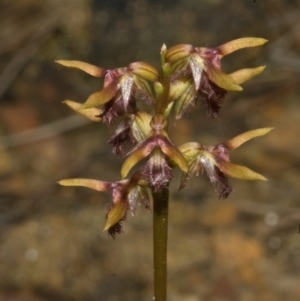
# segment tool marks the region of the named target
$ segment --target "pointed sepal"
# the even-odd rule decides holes
[[[232,78],[237,84],[241,84],[253,78],[261,73],[262,73],[266,66],[259,66],[261,67],[251,68],[247,68],[236,71],[230,74],[229,74]]]
[[[160,147],[163,153],[174,163],[184,172],[187,173],[188,171],[188,164],[185,158],[181,152],[167,139],[166,138],[164,139],[160,139],[158,140],[158,144]]]
[[[230,162],[227,162],[223,161],[221,162],[217,162],[216,164],[221,171],[225,174],[231,177],[244,180],[261,180],[266,181],[267,179],[262,175],[253,171],[250,169],[244,166],[234,164]]]
[[[78,186],[90,188],[99,191],[105,191],[110,188],[111,184],[108,182],[91,179],[79,178],[75,178],[73,179],[64,179],[59,181],[58,184],[62,185],[63,186]]]
[[[206,71],[209,79],[213,82],[219,87],[228,91],[241,91],[244,89],[239,85],[238,85],[230,75],[224,73],[219,69],[218,69],[214,67],[212,65],[210,69],[209,67]]]
[[[254,130],[249,131],[239,135],[231,139],[224,143],[225,146],[230,150],[236,149],[238,147],[249,140],[250,140],[257,137],[262,136],[270,132],[273,128],[274,127],[270,127],[266,128],[262,128]]]
[[[81,70],[95,77],[100,77],[104,75],[106,71],[107,70],[84,62],[73,60],[58,60],[54,62],[62,65],[66,67],[76,68]]]
[[[103,111],[97,108],[82,109],[82,104],[71,100],[66,100],[62,102],[65,104],[77,113],[91,120],[92,121],[99,122],[102,120],[100,116]]]
[[[133,167],[144,158],[148,156],[151,152],[155,146],[155,143],[151,143],[149,139],[148,139],[141,142],[132,150],[127,158],[123,164],[121,170],[121,178],[125,178]]]
[[[254,47],[260,46],[266,43],[268,40],[262,38],[246,37],[247,38],[242,38],[230,41],[218,47],[217,48],[220,54],[223,56],[227,55],[233,52],[243,48]]]
[[[121,221],[126,217],[126,215],[128,208],[128,202],[125,202],[121,200],[118,202],[113,204],[113,207],[109,210],[104,228],[104,231],[107,231],[115,225]]]
[[[86,109],[90,108],[97,107],[100,105],[102,105],[110,101],[115,95],[118,89],[118,85],[115,83],[111,83],[111,84],[105,87],[100,91],[96,92],[89,96],[85,103],[82,104],[81,109]]]

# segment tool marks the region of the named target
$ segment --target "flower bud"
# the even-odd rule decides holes
[[[136,63],[131,63],[128,67],[130,71],[134,74],[143,78],[149,81],[157,81],[158,79],[158,72],[156,68],[149,64],[144,62],[134,62]]]
[[[147,113],[142,111],[138,111],[134,116],[132,127],[132,133],[136,140],[139,142],[143,140],[148,136],[151,131],[150,122],[152,118],[152,116],[151,115]]]
[[[175,115],[176,119],[180,119],[184,113],[188,111],[188,110],[191,106],[195,105],[196,99],[196,91],[192,83],[191,83],[185,91],[177,100],[175,106]]]
[[[182,95],[183,95],[188,88],[192,83],[190,79],[184,78],[183,79],[177,80],[171,83],[169,95],[169,98],[170,102],[171,102],[177,99]]]
[[[185,58],[190,55],[193,51],[194,47],[192,45],[186,44],[179,44],[168,49],[166,53],[165,58],[166,62],[174,62]]]

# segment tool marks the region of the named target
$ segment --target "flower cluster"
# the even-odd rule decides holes
[[[221,58],[241,48],[259,46],[264,44],[266,40],[259,38],[241,38],[214,48],[195,47],[188,44],[182,44],[169,48],[164,45],[161,50],[161,60],[162,64],[160,72],[150,64],[143,62],[134,62],[125,67],[110,70],[91,65],[83,62],[61,60],[57,62],[65,66],[79,69],[95,77],[104,77],[103,89],[92,94],[83,104],[69,100],[64,101],[71,109],[93,121],[102,122],[110,127],[118,119],[118,124],[108,143],[112,145],[112,152],[120,156],[125,154],[126,158],[121,169],[121,180],[112,183],[88,179],[68,179],[60,181],[60,185],[75,186],[84,186],[101,191],[112,190],[112,204],[108,211],[105,228],[112,237],[121,232],[121,223],[126,217],[128,212],[134,214],[137,203],[143,203],[146,208],[150,208],[149,190],[156,192],[168,187],[173,177],[173,168],[178,167],[182,173],[180,188],[184,187],[189,177],[205,172],[211,182],[215,185],[220,198],[226,198],[232,190],[226,176],[249,180],[266,180],[263,176],[245,167],[231,163],[229,157],[229,150],[233,150],[248,140],[268,133],[272,128],[266,128],[250,131],[240,135],[226,142],[213,146],[204,146],[197,142],[189,142],[177,147],[173,144],[168,135],[169,115],[174,111],[175,119],[180,119],[199,99],[207,105],[208,117],[213,118],[218,115],[227,91],[242,91],[241,84],[257,75],[263,71],[264,66],[239,70],[230,74],[223,73],[221,69]],[[139,101],[144,101],[153,108],[152,112],[145,112],[138,108]],[[131,170],[141,161],[145,161],[139,170],[130,175]],[[131,145],[131,149],[127,151],[127,144]]]

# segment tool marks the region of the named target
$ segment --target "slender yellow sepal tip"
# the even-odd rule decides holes
[[[222,172],[228,176],[239,179],[244,180],[259,180],[266,181],[267,179],[262,175],[253,171],[250,169],[244,166],[234,164],[230,162],[226,162],[224,161],[220,163],[217,163],[217,165]]]
[[[222,56],[223,55],[224,56],[229,54],[233,52],[243,48],[254,47],[260,46],[266,43],[269,40],[263,39],[265,38],[261,38],[245,37],[247,38],[242,38],[231,41],[224,44],[218,47],[219,50]]]
[[[77,113],[87,118],[92,121],[99,122],[102,120],[100,116],[103,111],[97,108],[82,109],[82,104],[71,100],[66,100],[62,102],[65,104]]]
[[[253,78],[263,72],[266,66],[259,66],[261,67],[252,68],[248,68],[239,70],[232,73],[230,75],[237,84],[241,84]]]
[[[262,128],[254,130],[249,131],[241,134],[231,139],[224,143],[224,144],[227,148],[231,150],[235,149],[247,141],[257,137],[262,136],[268,133],[275,128],[271,127],[268,127],[266,128]]]
[[[79,178],[76,178],[72,179],[64,179],[57,182],[59,184],[63,186],[77,186],[89,188],[99,191],[106,191],[109,187],[109,183],[107,182],[91,179]]]
[[[56,60],[55,62],[62,65],[66,67],[75,68],[76,68],[85,72],[95,77],[100,77],[104,75],[106,70],[102,68],[92,65],[88,63],[83,62],[74,60]]]

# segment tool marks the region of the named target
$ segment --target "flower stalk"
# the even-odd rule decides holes
[[[168,231],[168,217],[169,195],[169,190],[167,186],[158,192],[152,191],[153,201],[153,248],[154,270],[154,301],[167,301],[167,253]]]

